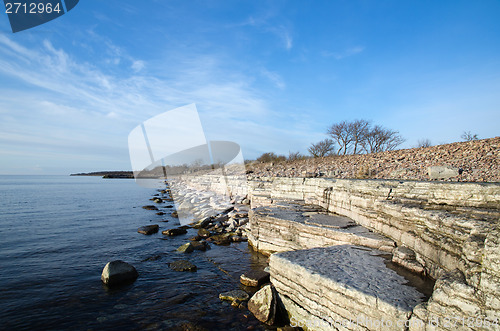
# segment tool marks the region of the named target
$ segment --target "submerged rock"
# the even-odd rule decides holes
[[[255,287],[259,286],[267,282],[269,282],[270,277],[270,273],[265,271],[259,270],[252,270],[245,273],[240,276],[240,280],[241,284],[248,286]]]
[[[249,295],[244,291],[240,290],[233,290],[228,292],[220,293],[219,296],[220,300],[229,301],[233,302],[236,301],[240,302],[242,301],[246,301],[249,299]]]
[[[107,263],[102,272],[101,279],[103,283],[109,286],[115,286],[127,283],[133,282],[138,276],[136,269],[131,265],[123,261],[119,260],[115,260]]]
[[[183,228],[173,228],[175,229],[170,229],[162,231],[163,236],[164,235],[171,236],[175,236],[187,233],[187,230]]]
[[[159,225],[155,224],[156,225],[149,225],[138,228],[137,232],[142,234],[149,235],[153,234],[158,232],[159,228]]]
[[[171,216],[175,218],[178,218],[178,214],[177,211],[175,211],[171,213]]]
[[[258,320],[266,324],[271,325],[275,323],[276,316],[277,296],[275,289],[270,285],[266,285],[252,296],[248,303],[248,308],[254,315]]]
[[[186,260],[179,260],[168,264],[170,265],[169,266],[172,270],[177,271],[188,271],[193,272],[197,270],[197,266],[192,263]]]
[[[148,210],[158,210],[158,208],[156,206],[152,205],[145,205],[147,206],[143,206],[142,208]]]

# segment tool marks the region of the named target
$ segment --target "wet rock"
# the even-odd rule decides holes
[[[181,246],[177,249],[178,252],[185,253],[190,253],[194,251],[194,248],[191,242],[189,242]]]
[[[212,220],[212,218],[210,217],[206,217],[198,222],[194,227],[197,228],[205,228],[209,226]]]
[[[235,290],[226,292],[219,294],[219,299],[221,300],[228,301],[232,302],[237,301],[237,302],[246,301],[249,299],[249,295],[244,291],[240,290]]]
[[[197,266],[192,263],[186,260],[179,260],[171,263],[169,263],[169,266],[172,270],[177,271],[188,271],[193,272],[197,270]]]
[[[205,251],[208,249],[210,249],[210,247],[207,242],[203,241],[199,242],[197,241],[195,241],[191,243],[193,248],[196,250]]]
[[[164,201],[160,198],[154,198],[151,200],[157,203],[161,203]]]
[[[127,283],[133,282],[138,276],[136,269],[131,265],[123,261],[119,260],[115,260],[107,263],[103,270],[101,275],[101,279],[103,283],[109,286],[115,286]]]
[[[198,231],[198,235],[202,238],[208,238],[210,235],[210,231],[206,229],[202,228],[201,227]]]
[[[243,242],[248,241],[248,239],[238,235],[234,235],[236,236],[232,236],[231,239],[234,242]]]
[[[173,228],[175,229],[170,229],[162,231],[162,234],[165,235],[170,236],[174,236],[181,235],[187,233],[187,230],[183,228]]]
[[[172,208],[175,206],[171,205],[167,205],[162,208]]]
[[[202,238],[198,235],[195,236],[188,239],[191,241],[200,241]]]
[[[149,225],[138,228],[137,232],[142,234],[149,235],[153,234],[158,232],[159,228],[159,225],[155,224],[156,225]]]
[[[220,235],[215,235],[210,238],[216,245],[227,245],[231,243],[232,241],[231,237],[229,235],[225,234],[218,234]]]
[[[254,315],[258,320],[268,325],[273,325],[275,321],[276,314],[277,298],[276,290],[270,285],[266,285],[252,296],[248,303],[248,308]]]
[[[171,213],[171,216],[175,218],[178,218],[178,214],[177,211],[175,211]]]
[[[155,214],[161,216],[164,215],[166,214],[163,212],[158,212]]]
[[[143,206],[142,208],[148,210],[158,210],[158,208],[156,206],[152,205],[145,205],[147,206]]]
[[[269,272],[264,271],[260,270],[252,270],[245,273],[240,276],[240,280],[241,284],[248,286],[255,287],[259,286],[267,282],[269,282],[270,276]]]

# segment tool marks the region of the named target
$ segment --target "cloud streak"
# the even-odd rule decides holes
[[[350,48],[344,50],[340,52],[336,52],[324,51],[320,54],[324,57],[328,57],[326,58],[332,57],[337,60],[341,60],[361,53],[365,50],[365,48],[361,46],[358,46]]]

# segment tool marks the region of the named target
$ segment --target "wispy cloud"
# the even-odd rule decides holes
[[[340,60],[345,58],[350,57],[363,52],[365,48],[361,46],[357,46],[355,47],[349,48],[339,52],[324,51],[320,54],[324,57],[332,57],[336,59],[336,60]]]
[[[145,62],[141,60],[136,60],[135,62],[134,60],[131,66],[132,70],[136,73],[137,73],[144,69],[145,65]]]
[[[16,146],[15,150],[29,156],[51,148],[62,159],[72,149],[77,155],[79,150],[88,153],[95,149],[95,159],[102,159],[100,155],[106,154],[112,146],[126,147],[126,137],[132,128],[148,118],[173,108],[195,102],[198,108],[209,139],[219,138],[238,142],[244,145],[257,135],[263,140],[278,140],[268,126],[273,115],[265,98],[260,91],[252,86],[253,79],[242,73],[226,71],[224,60],[214,55],[208,55],[184,57],[175,68],[162,63],[151,63],[152,67],[159,68],[154,76],[144,72],[145,61],[136,59],[129,68],[123,66],[122,72],[111,73],[78,58],[74,55],[56,47],[48,40],[26,47],[0,34],[0,76],[24,84],[22,88],[10,89],[4,86],[0,88],[0,111],[4,120],[1,124],[0,150],[12,150],[7,146]],[[264,70],[263,74],[279,88],[286,87],[281,77],[275,73]],[[124,169],[128,166],[128,157],[122,159]],[[131,58],[126,53],[120,52],[121,58]],[[247,124],[234,129],[243,122]],[[29,118],[20,114],[30,114]],[[94,160],[89,156],[86,160]]]
[[[284,90],[286,86],[286,85],[282,78],[278,73],[274,72],[272,72],[264,68],[264,69],[261,70],[261,74],[266,78],[270,80],[276,87],[282,90]]]
[[[276,13],[272,11],[266,11],[263,15],[259,16],[250,16],[244,21],[235,26],[251,26],[273,34],[280,40],[280,44],[287,50],[291,50],[293,47],[293,38],[289,24],[277,23],[272,21],[276,17]]]

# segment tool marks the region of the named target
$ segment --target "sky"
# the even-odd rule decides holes
[[[82,0],[73,10],[48,23],[13,34],[6,13],[0,14],[0,174],[65,174],[90,171],[131,169],[127,137],[134,128],[153,117],[178,107],[196,105],[207,140],[224,140],[239,143],[245,159],[254,159],[264,152],[283,154],[299,151],[305,154],[311,144],[327,138],[326,129],[333,124],[345,120],[365,119],[399,132],[406,140],[402,148],[414,147],[420,139],[430,139],[433,145],[458,141],[465,130],[484,138],[499,136],[500,109],[500,1],[492,1],[337,1],[252,1]]]

